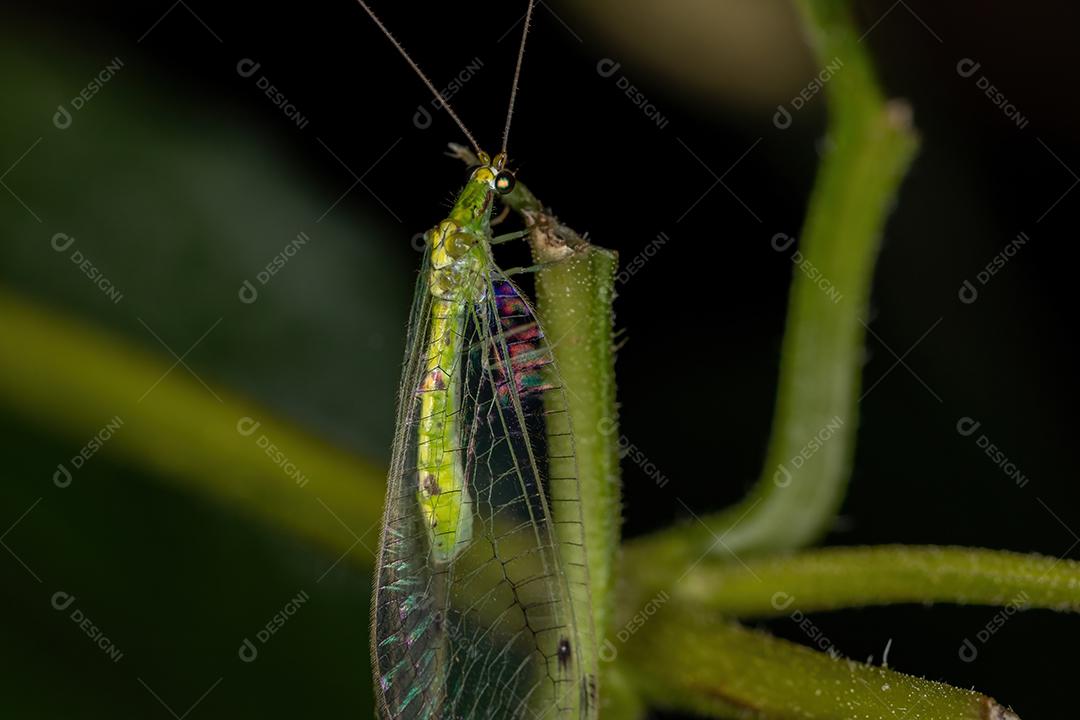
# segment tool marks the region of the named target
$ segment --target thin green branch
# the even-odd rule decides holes
[[[815,541],[829,528],[845,494],[858,419],[858,401],[869,290],[885,221],[917,145],[905,104],[884,101],[875,81],[871,61],[850,18],[846,1],[801,2],[818,61],[824,65],[838,58],[844,63],[826,87],[830,116],[826,154],[812,195],[799,249],[803,259],[796,263],[789,309],[789,327],[784,339],[777,407],[763,475],[751,496],[740,506],[710,522],[734,552],[794,549]]]
[[[843,659],[832,646],[826,654],[721,620],[709,619],[707,610],[671,601],[656,612],[618,651],[633,673],[632,680],[652,707],[721,718],[767,720],[897,720],[1018,720],[1017,716],[982,694]]]
[[[869,289],[885,219],[917,145],[905,104],[885,101],[877,87],[870,60],[848,15],[846,1],[802,2],[818,61],[838,67],[825,87],[831,115],[825,151],[800,242],[780,234],[772,240],[775,248],[791,256],[794,265],[787,331],[784,338],[776,411],[763,474],[747,499],[730,510],[705,518],[705,525],[693,523],[638,541],[664,551],[668,567],[685,567],[721,536],[724,542],[716,552],[746,554],[797,549],[818,540],[829,527],[845,494],[858,419],[858,397]]]
[[[1080,562],[1008,552],[950,547],[885,546],[813,550],[786,557],[750,559],[744,564],[708,561],[697,564],[670,592],[675,599],[691,602],[706,612],[737,617],[763,617],[789,614],[796,609],[804,613],[852,607],[906,603],[949,603],[1047,609],[1080,612]],[[657,593],[653,588],[641,588],[636,594],[644,599]],[[647,562],[649,558],[637,557],[636,562]]]
[[[12,340],[0,344],[0,402],[32,421],[71,440],[74,452],[116,417],[122,423],[101,452],[142,468],[153,470],[185,491],[193,491],[324,546],[337,556],[356,544],[353,534],[361,535],[380,519],[385,478],[383,470],[309,435],[248,400],[224,391],[216,397],[185,372],[169,372],[171,361],[138,350],[122,340],[64,318],[0,291],[0,326]],[[373,557],[357,547],[350,557],[361,566],[370,567]],[[68,479],[58,466],[56,483],[78,482],[77,472]]]

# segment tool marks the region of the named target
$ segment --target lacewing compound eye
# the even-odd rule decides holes
[[[504,195],[510,193],[514,188],[516,184],[516,177],[509,171],[504,170],[498,173],[495,180],[495,188],[500,194]]]

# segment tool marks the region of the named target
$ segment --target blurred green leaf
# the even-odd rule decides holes
[[[2,168],[22,158],[3,178],[0,255],[0,441],[5,459],[0,494],[5,547],[0,572],[11,617],[0,662],[7,713],[20,717],[168,717],[156,694],[179,716],[201,697],[199,717],[368,715],[371,711],[367,627],[370,555],[382,501],[381,461],[389,444],[401,345],[415,269],[407,235],[379,211],[361,215],[349,195],[320,220],[353,179],[326,177],[312,162],[325,152],[311,136],[279,136],[288,129],[249,115],[227,100],[208,98],[134,50],[122,55],[122,68],[62,130],[51,119],[113,57],[97,48],[63,45],[48,28],[3,23],[0,63],[18,70],[18,81],[5,86],[6,111],[0,121]],[[114,417],[124,422],[63,488],[54,476]],[[311,238],[265,286],[256,277],[301,231]],[[264,644],[257,635],[301,591],[310,598]],[[77,610],[123,653],[114,663],[70,616]],[[114,304],[72,259],[88,260],[124,297]],[[258,442],[265,435],[309,481],[302,488]],[[258,661],[245,664],[238,654],[245,637],[259,644]],[[238,294],[245,279],[259,285],[258,302],[245,305]],[[236,423],[248,415],[263,424],[250,437],[239,434]],[[58,591],[75,597],[63,612],[51,604]],[[51,244],[57,232],[75,240],[63,253]],[[291,149],[310,145],[306,158]]]

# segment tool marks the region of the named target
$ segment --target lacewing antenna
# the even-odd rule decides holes
[[[356,0],[403,57],[409,65],[440,103],[462,131],[478,155],[482,152],[478,144],[466,126],[447,101],[404,48],[364,0]]]
[[[527,39],[535,5],[535,0],[529,0],[525,17],[523,30],[516,63],[506,120],[502,141],[501,153],[505,155],[507,151],[509,133],[519,85],[520,75],[523,63]]]

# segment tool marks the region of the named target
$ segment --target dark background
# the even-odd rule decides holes
[[[461,136],[441,112],[424,131],[411,123],[417,105],[432,106],[425,90],[357,6],[346,1],[285,4],[42,2],[0,10],[5,110],[0,122],[0,160],[6,168],[39,137],[44,139],[4,180],[43,222],[1,193],[0,285],[58,312],[126,335],[150,351],[161,351],[137,317],[185,348],[228,306],[227,321],[188,360],[202,375],[253,397],[322,437],[382,464],[389,446],[400,353],[418,257],[409,239],[438,220],[465,170],[441,151]],[[1080,520],[1074,462],[1073,239],[1080,158],[1074,90],[1078,10],[1055,3],[893,3],[859,2],[858,13],[888,93],[909,99],[924,144],[886,231],[871,309],[858,447],[851,492],[829,543],[964,544],[1073,557]],[[691,3],[559,3],[538,10],[511,139],[511,156],[521,178],[571,225],[630,260],[663,231],[671,240],[619,289],[617,320],[627,342],[618,357],[624,432],[671,482],[661,489],[633,465],[625,467],[625,533],[636,536],[683,518],[682,500],[698,512],[738,500],[759,471],[770,423],[791,263],[768,243],[774,233],[798,234],[824,128],[820,95],[781,132],[771,116],[816,74],[784,3],[722,3],[705,11]],[[13,717],[168,717],[155,693],[179,715],[213,686],[188,717],[366,717],[371,706],[367,658],[368,578],[344,566],[251,667],[236,662],[235,647],[326,559],[323,552],[157,481],[151,474],[104,457],[86,472],[94,479],[34,513],[5,539],[69,588],[126,652],[114,665],[51,608],[14,559],[0,555],[5,614],[0,671],[4,706]],[[878,658],[891,638],[890,667],[992,694],[1030,719],[1062,716],[1061,685],[1071,682],[1077,618],[1034,611],[1014,618],[966,665],[956,651],[996,613],[993,608],[905,607],[824,614],[814,620],[845,655]],[[483,145],[493,148],[501,131],[516,44],[520,4],[380,3],[380,14],[440,87],[477,56],[484,66],[452,101]],[[50,485],[51,468],[71,451],[71,441],[0,406],[4,527]],[[258,307],[236,311],[236,284],[333,204],[352,183],[349,171],[363,179],[333,207],[318,239]],[[60,230],[75,234],[126,291],[126,303],[115,307],[43,246]],[[52,127],[52,114],[114,56],[125,65],[62,133]],[[1020,489],[955,426],[970,415],[1031,481]],[[1022,230],[1031,240],[968,306],[957,291]],[[254,85],[266,74],[309,122],[299,130]],[[987,75],[1030,122],[1020,130],[974,84]],[[659,129],[615,85],[626,75],[669,121]],[[965,80],[955,70],[962,57],[981,61],[980,73]],[[792,641],[805,639],[793,622],[767,624]],[[262,63],[256,78],[237,75],[242,57]],[[615,78],[596,73],[603,57],[623,63]]]

